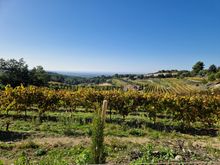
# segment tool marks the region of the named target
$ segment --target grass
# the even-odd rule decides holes
[[[117,78],[113,79],[112,80],[112,84],[119,87],[123,87],[128,85],[130,84],[120,79],[115,79]]]
[[[28,112],[28,118],[25,120],[22,116],[16,117],[16,112],[10,112],[9,117],[1,116],[0,121],[0,125],[2,129],[0,148],[0,160],[7,164],[23,161],[38,162],[38,164],[65,164],[78,163],[84,164],[88,155],[88,149],[90,145],[91,127],[91,119],[93,114],[88,112],[83,112],[81,109],[73,114],[61,112],[50,112],[40,125],[35,119],[36,112]],[[158,162],[165,161],[171,161],[178,155],[182,156],[184,160],[205,160],[214,161],[219,160],[220,154],[220,136],[211,137],[211,136],[192,135],[187,133],[184,134],[176,130],[167,131],[165,128],[171,126],[178,126],[179,122],[170,122],[166,117],[158,118],[156,126],[151,120],[140,113],[138,116],[130,115],[124,120],[118,115],[112,115],[112,122],[108,121],[105,127],[105,139],[107,158],[107,163],[117,164],[122,163],[127,163],[147,162],[151,158]],[[9,127],[9,132],[6,132],[4,128],[4,123],[10,119],[11,123]],[[152,145],[151,152],[148,145]],[[143,155],[147,155],[148,151],[148,157],[143,157]],[[12,137],[8,141],[7,140],[8,137]]]

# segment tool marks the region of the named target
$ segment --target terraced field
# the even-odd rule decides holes
[[[206,86],[202,83],[202,80],[198,81],[194,81],[187,79],[165,78],[167,79],[152,78],[150,79],[142,79],[132,80],[116,79],[115,78],[113,82],[117,85],[122,87],[130,85],[142,87],[139,89],[143,89],[146,92],[169,93],[175,93],[179,94],[190,93],[205,91],[207,90]]]
[[[129,85],[131,85],[131,83],[124,81],[126,80],[121,79],[117,78],[119,79],[114,78],[113,80],[112,78],[112,84],[118,86],[119,87],[123,87]]]
[[[201,83],[193,84],[184,79],[181,79],[169,78],[167,79],[157,79],[139,80],[135,80],[134,82],[138,84],[144,85],[144,90],[147,92],[152,92],[169,93],[178,93],[176,94],[189,93],[198,92],[206,90],[205,86]]]

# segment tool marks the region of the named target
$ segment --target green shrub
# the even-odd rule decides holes
[[[131,164],[152,164],[150,163],[155,164],[161,162],[167,162],[172,161],[174,158],[174,151],[172,149],[164,147],[160,148],[160,150],[159,151],[155,150],[155,148],[152,144],[148,144],[146,148],[144,148],[143,152],[143,156],[132,162]],[[166,164],[168,163],[164,163]]]
[[[164,148],[161,148],[160,153],[160,159],[163,160],[169,160],[167,161],[174,159],[174,151],[172,149],[168,148],[165,147],[166,148],[162,147]]]
[[[0,149],[5,150],[12,150],[15,145],[13,144],[4,143],[0,143]]]
[[[158,161],[158,159],[157,158],[153,156],[153,152],[154,146],[152,144],[148,144],[146,148],[145,148],[143,152],[144,152],[142,157],[132,162],[131,164],[142,164],[153,163],[157,163]]]
[[[214,81],[215,79],[215,73],[214,75],[213,73],[209,75],[208,78],[209,81]]]
[[[92,131],[92,138],[91,155],[91,163],[94,164],[101,164],[105,163],[105,155],[106,157],[104,150],[104,128],[105,118],[107,107],[107,102],[108,101],[104,100],[102,110],[99,108],[97,108],[97,110],[95,112],[92,125],[93,126]]]
[[[63,134],[67,136],[78,136],[81,134],[75,130],[70,128],[67,128],[63,130]]]
[[[92,163],[98,164],[103,163],[105,162],[104,149],[104,144],[103,146],[104,140],[104,126],[100,115],[99,112],[97,112],[93,120],[93,124],[92,137],[92,150],[91,148],[92,156]]]
[[[131,129],[129,132],[130,135],[139,136],[144,136],[145,134],[142,130],[138,129]]]
[[[69,163],[64,160],[63,159],[60,155],[49,155],[51,156],[47,156],[40,160],[41,161],[37,164],[40,165],[69,165]]]
[[[40,131],[45,131],[46,132],[50,130],[50,127],[48,123],[44,123],[39,126]]]
[[[220,79],[220,71],[216,73],[215,77],[216,79]]]
[[[26,165],[30,164],[30,162],[25,152],[22,152],[22,153],[17,160],[15,160],[14,164],[17,165]]]
[[[35,152],[36,156],[42,156],[46,154],[48,152],[44,149],[39,149]]]
[[[93,129],[89,128],[87,129],[86,130],[86,135],[91,136],[92,136],[92,130]]]
[[[79,165],[83,165],[87,164],[91,162],[91,155],[90,150],[86,149],[81,153],[80,153],[76,159],[76,164]]]

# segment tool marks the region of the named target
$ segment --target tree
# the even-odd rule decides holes
[[[208,78],[209,81],[215,81],[216,79],[215,78],[215,74],[213,73],[209,75]]]
[[[220,71],[216,73],[215,76],[216,79],[220,79]]]
[[[27,85],[29,81],[29,75],[28,66],[23,59],[24,58],[19,59],[19,61],[15,60],[16,59],[5,60],[1,58],[0,61],[0,82],[5,85],[9,84],[14,87],[19,85],[22,83],[23,85]]]
[[[140,79],[144,79],[144,75],[142,74],[137,77]]]
[[[114,76],[112,77],[119,78],[119,74],[114,74],[116,75],[112,75]]]
[[[204,63],[200,61],[198,61],[192,68],[193,70],[192,71],[194,75],[197,75],[200,71],[204,69]]]
[[[30,84],[38,86],[45,86],[47,85],[49,80],[49,77],[48,73],[44,70],[42,66],[36,66],[38,67],[34,67],[30,72]]]
[[[135,80],[135,75],[129,75],[129,79],[131,80]]]
[[[163,74],[158,74],[158,78],[165,78],[165,75]]]
[[[211,73],[216,73],[217,71],[217,67],[213,64],[209,67],[208,71]]]
[[[199,75],[203,77],[204,76],[208,74],[208,71],[206,70],[200,70],[198,74]]]
[[[182,70],[177,72],[177,77],[182,78],[186,77],[190,77],[191,76],[191,72],[186,70]]]

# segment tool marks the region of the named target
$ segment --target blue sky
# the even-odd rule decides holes
[[[30,67],[41,65],[48,70],[79,71],[118,72],[130,72],[143,73],[156,71],[162,69],[191,69],[192,65],[200,60],[204,61],[207,67],[213,63],[220,66],[220,0],[0,0],[0,57],[8,59],[13,58],[18,59],[23,57]]]

